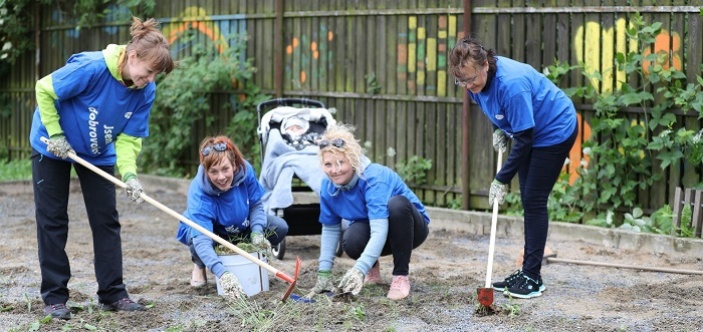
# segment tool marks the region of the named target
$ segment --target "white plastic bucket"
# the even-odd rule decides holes
[[[236,276],[246,295],[250,297],[259,293],[262,291],[269,291],[269,281],[268,272],[255,263],[239,255],[220,255],[219,258],[226,269],[235,276]],[[219,278],[216,278],[218,295],[224,295]],[[258,253],[251,253],[249,254],[267,263],[266,257]]]

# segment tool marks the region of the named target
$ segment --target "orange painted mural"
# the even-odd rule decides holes
[[[293,81],[298,88],[303,86],[308,83],[309,72],[305,68],[309,68],[312,64],[317,70],[317,78],[322,79],[333,66],[333,62],[329,61],[333,56],[331,49],[327,45],[335,40],[335,33],[332,31],[328,31],[326,25],[321,25],[319,30],[310,37],[306,35],[298,36],[294,36],[286,47],[286,56],[290,58],[286,63],[285,69],[288,80]],[[295,58],[300,59],[300,64],[303,69],[301,69],[294,73],[290,59]]]
[[[653,53],[657,55],[657,59],[654,61],[645,61],[643,64],[643,69],[645,74],[649,74],[652,66],[661,65],[663,69],[670,69],[672,66],[679,71],[683,69],[682,61],[680,56],[681,48],[681,37],[675,32],[670,34],[667,30],[663,30],[655,38],[653,49],[647,49],[642,53],[644,58]]]

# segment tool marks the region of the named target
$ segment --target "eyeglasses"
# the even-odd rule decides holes
[[[227,144],[223,142],[218,143],[214,144],[204,147],[201,151],[202,155],[205,157],[211,154],[213,150],[219,152],[223,152],[227,150]]]
[[[465,87],[469,85],[469,84],[473,84],[477,79],[480,76],[478,75],[477,75],[472,78],[462,81],[461,81],[456,78],[455,79],[455,84],[456,86]]]
[[[327,147],[331,145],[337,148],[341,148],[345,145],[345,141],[342,138],[332,139],[331,141],[326,139],[322,140],[319,142],[319,146],[321,149]]]

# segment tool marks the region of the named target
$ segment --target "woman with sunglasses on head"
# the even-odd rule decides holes
[[[322,182],[320,192],[320,221],[322,225],[321,244],[317,282],[308,297],[318,293],[335,290],[331,277],[335,252],[340,236],[342,219],[350,222],[343,236],[343,248],[349,257],[356,260],[355,265],[347,271],[337,286],[344,293],[358,294],[365,283],[380,284],[382,280],[378,258],[392,253],[394,266],[391,285],[387,297],[394,300],[404,299],[410,294],[409,265],[412,251],[424,242],[429,232],[428,225],[430,221],[423,205],[417,197],[394,171],[380,164],[372,163],[363,155],[361,147],[353,134],[353,128],[339,124],[327,129],[319,143],[319,155],[322,167],[327,177]]]
[[[155,78],[158,74],[171,72],[175,65],[170,53],[169,44],[154,19],[143,21],[135,17],[130,28],[131,41],[124,45],[111,44],[101,51],[90,51],[73,54],[62,67],[37,81],[35,90],[37,103],[30,133],[32,167],[38,246],[38,256],[41,273],[41,295],[45,304],[44,313],[52,318],[69,320],[72,312],[65,306],[69,296],[68,282],[71,276],[69,260],[65,250],[69,227],[68,202],[72,167],[78,176],[92,234],[98,302],[103,310],[116,311],[140,311],[145,308],[129,298],[123,279],[123,268],[120,229],[114,184],[82,166],[74,163],[68,155],[73,153],[104,171],[112,175],[117,167],[127,187],[127,196],[137,203],[141,202],[142,187],[137,177],[136,159],[142,147],[142,138],[148,136],[148,121],[156,92]]]
[[[187,197],[187,206],[184,216],[201,226],[226,240],[237,242],[249,238],[252,244],[262,250],[269,250],[283,240],[288,231],[288,226],[284,220],[278,217],[265,214],[261,200],[264,191],[251,164],[244,159],[238,147],[227,136],[217,136],[204,138],[200,146],[200,163],[197,173],[190,186]],[[234,285],[234,296],[238,297],[244,294],[235,276],[228,272],[214,251],[214,240],[181,222],[176,239],[189,246],[194,266],[191,277],[191,287],[201,287],[207,284],[205,266],[224,284]]]
[[[502,204],[508,189],[508,184],[517,172],[524,215],[525,232],[524,259],[522,268],[502,281],[493,284],[494,289],[501,291],[507,296],[529,298],[540,296],[545,289],[540,273],[548,228],[548,216],[547,203],[548,197],[560,173],[566,158],[575,141],[578,131],[575,107],[569,97],[546,77],[529,65],[496,55],[494,50],[484,48],[477,38],[466,37],[459,40],[449,55],[450,71],[456,78],[456,85],[466,89],[470,98],[477,103],[493,124],[492,144],[495,150],[506,151],[508,138],[512,139],[512,147],[506,162],[492,181],[489,192],[489,204],[493,206],[494,200]]]

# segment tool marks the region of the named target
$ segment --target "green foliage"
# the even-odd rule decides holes
[[[404,181],[409,183],[413,183],[417,185],[425,184],[427,181],[426,177],[427,173],[432,167],[432,159],[427,159],[416,155],[411,157],[406,161],[399,162],[395,165],[396,171]]]
[[[379,83],[375,74],[376,73],[370,73],[366,75],[365,74],[366,82],[366,91],[369,93],[374,95],[379,93],[381,89],[381,85]]]
[[[521,197],[519,192],[511,192],[506,195],[504,203],[505,210],[507,215],[520,217],[524,215],[524,211],[522,205]]]
[[[31,179],[32,175],[31,164],[31,159],[16,159],[9,161],[5,159],[0,159],[0,181],[26,180]]]
[[[555,60],[555,64],[545,67],[542,73],[555,84],[559,84],[562,77],[570,71],[579,67],[577,66],[572,66],[567,63],[563,63],[556,59]]]
[[[583,216],[583,212],[580,211],[580,201],[575,193],[577,188],[569,185],[569,173],[562,173],[554,187],[548,200],[549,219],[551,220],[575,223],[579,223]]]
[[[37,10],[43,7],[51,9],[48,5],[52,5],[63,14],[67,14],[66,19],[78,29],[85,26],[91,26],[104,21],[108,17],[114,22],[127,22],[131,19],[132,13],[143,18],[153,16],[156,0],[118,0],[114,1],[102,0],[0,0],[0,71],[14,64],[16,60],[26,52],[35,49],[34,27],[37,23],[36,18]]]
[[[234,110],[235,114],[227,129],[232,139],[246,155],[254,155],[256,138],[255,104],[269,98],[260,93],[260,89],[247,81],[255,70],[250,60],[242,61],[245,43],[245,37],[233,37],[233,43],[221,53],[212,45],[198,43],[193,45],[191,54],[179,60],[178,65],[169,75],[159,75],[157,96],[152,109],[150,121],[150,135],[144,142],[144,149],[139,161],[146,171],[157,174],[172,173],[186,174],[185,166],[177,164],[179,160],[196,160],[196,156],[187,155],[188,148],[199,144],[202,137],[193,138],[191,132],[194,124],[210,112],[211,98],[216,93],[229,95],[231,102],[225,106]],[[193,33],[187,33],[180,39],[186,42],[194,39]],[[208,117],[204,119],[208,127],[212,127],[215,117]],[[212,135],[222,134],[213,131]]]
[[[695,82],[686,83],[686,75],[672,66],[667,66],[668,56],[655,53],[647,54],[661,30],[661,23],[646,24],[640,15],[631,16],[632,28],[627,30],[628,37],[639,42],[642,52],[618,53],[615,58],[618,69],[622,70],[631,78],[614,91],[599,93],[590,83],[580,87],[564,89],[567,95],[592,101],[596,113],[590,122],[593,139],[583,143],[583,156],[591,163],[583,162],[576,169],[580,177],[569,187],[567,175],[562,175],[556,185],[549,201],[550,219],[577,222],[585,215],[598,215],[587,224],[609,227],[618,227],[638,231],[668,234],[671,226],[670,218],[664,208],[651,217],[644,216],[637,204],[638,193],[648,189],[661,178],[662,172],[655,171],[657,167],[663,170],[670,166],[685,162],[698,166],[703,160],[702,130],[686,128],[686,123],[678,123],[673,110],[678,109],[685,114],[692,111],[697,113],[699,119],[703,117],[703,79],[697,75]],[[558,82],[561,76],[573,68],[558,62],[545,71],[553,82]],[[599,71],[587,72],[582,65],[582,72],[588,81],[604,79]],[[644,110],[641,116],[634,118],[627,118],[622,111],[634,107]],[[621,216],[613,211],[631,210]]]

